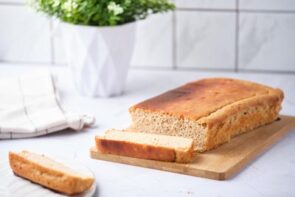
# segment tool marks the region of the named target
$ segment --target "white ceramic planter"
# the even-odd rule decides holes
[[[107,97],[119,95],[123,93],[128,72],[128,68],[132,57],[135,39],[136,24],[134,23],[111,27],[99,27],[75,25],[64,23],[60,23],[61,30],[61,34],[66,54],[67,63],[70,67],[77,90],[83,95],[94,97],[98,96],[101,97]]]

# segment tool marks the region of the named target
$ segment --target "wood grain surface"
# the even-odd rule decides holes
[[[106,154],[102,154],[97,151],[95,147],[91,148],[90,152],[90,156],[94,159],[102,160],[121,163],[155,169],[206,178],[220,180],[225,180],[231,178],[249,164],[257,157],[268,149],[280,139],[295,127],[295,117],[281,115],[279,120],[273,123],[256,129],[252,131],[238,136],[234,138],[228,143],[221,146],[216,149],[203,153],[197,154],[196,152],[193,162],[188,164],[175,163],[171,162],[165,162],[149,160]]]

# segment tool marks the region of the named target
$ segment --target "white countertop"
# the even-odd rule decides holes
[[[9,150],[20,150],[25,149],[52,154],[56,154],[77,160],[83,163],[95,173],[97,186],[96,196],[106,197],[121,196],[215,196],[295,196],[295,190],[294,186],[295,180],[295,129],[264,154],[258,158],[240,173],[228,181],[218,181],[184,175],[102,161],[90,159],[89,154],[89,148],[94,145],[94,136],[110,128],[123,128],[129,125],[130,121],[128,113],[128,107],[142,100],[190,81],[205,77],[230,77],[250,80],[282,88],[285,93],[285,99],[283,105],[282,114],[295,115],[295,75],[239,73],[188,71],[167,71],[131,69],[124,95],[108,99],[80,97],[74,90],[65,68],[52,67],[50,68],[58,78],[58,88],[64,105],[71,110],[83,112],[95,115],[97,122],[97,127],[80,132],[64,131],[46,136],[31,139],[13,140],[0,140],[0,147],[1,160],[7,156]],[[47,69],[47,67],[30,67],[23,65],[10,65],[0,64],[0,77],[16,75],[42,69]]]

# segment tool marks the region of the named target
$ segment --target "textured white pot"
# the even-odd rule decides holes
[[[136,23],[130,23],[118,26],[110,27],[99,27],[75,25],[64,23],[60,23],[62,40],[65,48],[67,63],[71,70],[76,87],[80,94],[93,97],[99,96],[100,97],[107,97],[119,95],[123,93],[128,72],[128,68],[131,60],[134,46],[135,39]]]

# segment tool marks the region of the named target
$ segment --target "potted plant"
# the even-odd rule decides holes
[[[71,70],[78,91],[83,95],[107,97],[121,94],[123,91],[133,51],[135,38],[135,21],[146,18],[150,14],[172,10],[175,6],[168,0],[32,0],[33,6],[38,10],[56,18],[61,21],[61,33],[63,42],[65,49],[67,62]]]

